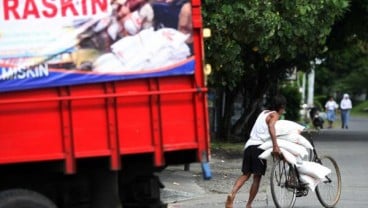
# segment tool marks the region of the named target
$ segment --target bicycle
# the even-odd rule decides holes
[[[287,162],[282,156],[277,159],[274,158],[274,163],[271,170],[271,179],[270,177],[271,192],[274,203],[277,208],[293,208],[297,197],[307,196],[309,191],[308,184],[301,182],[300,175],[296,166]],[[335,207],[339,200],[341,195],[341,175],[339,167],[337,163],[333,157],[327,155],[319,156],[312,139],[312,135],[315,131],[310,130],[303,132],[303,134],[307,133],[306,137],[310,142],[314,149],[309,152],[309,161],[316,162],[330,169],[331,173],[327,175],[325,179],[317,185],[315,190],[318,200],[324,207],[329,208]]]

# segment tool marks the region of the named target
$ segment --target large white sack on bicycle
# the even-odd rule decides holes
[[[278,146],[281,148],[281,147],[288,151],[294,155],[303,158],[306,156],[308,156],[308,152],[304,146],[288,141],[279,139],[277,139]],[[265,150],[273,147],[273,144],[271,140],[269,140],[260,145],[258,148]]]
[[[317,185],[323,181],[323,179],[317,178],[315,178],[311,176],[303,174],[300,174],[300,178],[301,182],[308,184],[308,188],[314,192],[316,187],[317,187]]]
[[[292,133],[290,134],[289,134],[277,136],[277,139],[280,139],[292,142],[303,146],[308,149],[313,149],[313,146],[311,144],[305,137],[298,133]]]
[[[287,120],[278,120],[275,124],[276,135],[278,136],[281,135],[285,135],[289,134],[298,133],[302,132],[305,128],[302,124],[301,126],[300,124],[293,121]]]
[[[280,150],[282,154],[282,155],[285,159],[285,160],[291,164],[296,165],[297,162],[299,157],[294,156],[294,155],[285,149],[281,147]]]
[[[282,155],[287,162],[293,165],[295,165],[303,162],[301,158],[294,155],[285,149],[284,148],[280,148]],[[273,148],[270,148],[266,150],[261,154],[260,154],[258,158],[263,159],[267,159],[271,156]]]
[[[303,174],[308,175],[312,177],[321,179],[325,179],[326,176],[331,173],[331,170],[328,168],[318,163],[314,162],[307,161],[303,161],[303,163],[299,165],[297,163],[297,168],[300,174]]]
[[[269,158],[270,157],[273,150],[274,149],[271,148],[267,149],[261,153],[258,157],[258,158],[262,159],[266,159],[265,160]]]

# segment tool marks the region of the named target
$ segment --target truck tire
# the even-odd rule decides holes
[[[38,193],[30,190],[20,189],[9,189],[11,190],[7,190],[0,192],[0,208],[57,208],[57,206],[50,200],[46,197],[41,194]]]
[[[124,208],[167,208],[167,204],[163,203],[160,196],[160,189],[163,188],[163,184],[160,182],[159,177],[152,174],[151,172],[147,174],[143,174],[138,176],[126,177],[122,177],[120,183],[120,199],[122,200],[122,204]]]

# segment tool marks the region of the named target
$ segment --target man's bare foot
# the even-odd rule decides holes
[[[246,208],[251,208],[251,205],[246,205]]]
[[[235,196],[234,196],[231,194],[230,193],[227,197],[226,204],[225,203],[225,208],[233,208],[233,201]]]

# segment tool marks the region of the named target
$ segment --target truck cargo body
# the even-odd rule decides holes
[[[1,56],[2,74],[0,104],[0,182],[0,205],[7,207],[16,207],[21,204],[29,204],[29,207],[57,207],[61,208],[86,207],[102,208],[117,207],[166,207],[160,200],[159,189],[163,187],[155,173],[170,165],[177,164],[187,164],[195,162],[208,162],[209,152],[209,134],[205,77],[203,70],[203,58],[202,23],[199,1],[192,1],[193,44],[191,56],[175,64],[163,67],[166,70],[154,70],[146,75],[142,73],[122,73],[76,72],[72,69],[61,71],[65,64],[52,62],[47,65],[50,72],[62,74],[60,78],[83,75],[84,82],[76,83],[73,79],[65,84],[57,78],[43,81],[39,76],[37,80],[21,80],[27,75],[34,75],[38,72],[33,65],[25,68],[19,67],[15,74],[10,74],[9,62],[23,63],[19,58]],[[101,75],[102,79],[93,78]],[[72,53],[68,47],[67,53]],[[183,67],[185,72],[179,72]]]

